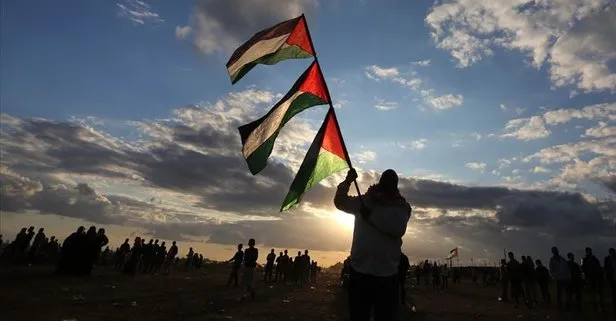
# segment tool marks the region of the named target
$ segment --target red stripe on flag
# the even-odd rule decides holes
[[[321,147],[322,148],[336,155],[342,159],[348,161],[345,155],[344,148],[342,141],[341,134],[338,130],[336,124],[335,114],[331,108],[327,116],[327,123]]]
[[[311,65],[304,81],[300,87],[299,91],[310,93],[322,99],[325,103],[329,103],[325,82],[320,70],[319,64],[315,60]]]
[[[307,31],[307,25],[305,19],[305,17],[301,16],[300,20],[295,27],[293,31],[287,39],[286,43],[290,45],[295,45],[314,56],[314,50],[310,42]]]

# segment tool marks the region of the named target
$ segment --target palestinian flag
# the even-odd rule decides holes
[[[334,110],[331,106],[322,125],[309,149],[291,186],[282,206],[281,211],[285,211],[299,203],[303,194],[322,180],[327,177],[346,168],[349,168],[349,160],[346,155],[346,148],[344,145],[335,114]]]
[[[239,130],[243,147],[242,152],[247,161],[249,169],[253,174],[257,174],[267,165],[267,161],[272,151],[276,139],[283,126],[294,116],[307,108],[318,105],[328,104],[330,100],[327,91],[324,79],[321,73],[318,63],[315,61],[310,66],[299,78],[288,93],[263,117],[251,123],[239,127]]]
[[[455,257],[458,257],[458,247],[457,247],[453,249],[452,249],[447,257],[447,259],[451,259]]]
[[[307,25],[303,14],[296,18],[282,22],[270,28],[261,31],[256,34],[247,42],[238,48],[232,55],[226,65],[231,79],[232,85],[238,81],[257,64],[273,65],[283,60],[290,59],[309,58],[315,55],[308,33]]]

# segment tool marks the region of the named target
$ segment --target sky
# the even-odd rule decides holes
[[[297,209],[282,213],[277,212],[328,107],[316,106],[295,117],[282,131],[266,170],[253,177],[242,157],[238,127],[262,116],[288,91],[312,59],[287,60],[273,66],[258,66],[232,86],[225,65],[232,51],[258,31],[304,13],[352,161],[360,173],[359,184],[363,191],[378,180],[380,171],[393,167],[400,175],[400,190],[414,208],[402,246],[412,261],[444,258],[453,247],[460,247],[460,261],[495,262],[505,249],[546,259],[553,244],[580,256],[586,244],[602,257],[616,242],[616,36],[616,4],[607,0],[530,1],[492,0],[405,1],[399,0],[199,0],[195,1],[139,0],[100,1],[90,0],[2,1],[0,61],[0,157],[0,231],[10,240],[21,226],[37,225],[62,238],[80,224],[106,227],[114,246],[135,235],[180,241],[182,253],[191,245],[211,259],[225,259],[232,256],[234,245],[254,236],[260,249],[310,249],[323,265],[333,264],[348,255],[354,218],[335,209],[332,201],[336,185],[345,173],[337,174],[311,190]]]

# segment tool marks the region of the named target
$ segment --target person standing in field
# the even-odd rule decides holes
[[[268,282],[272,280],[272,276],[274,267],[274,262],[276,259],[275,249],[271,249],[271,252],[267,255],[266,260],[265,272],[263,281],[268,281]]]
[[[557,247],[552,247],[551,251],[553,255],[550,259],[549,264],[549,272],[552,277],[556,282],[557,305],[559,309],[563,309],[565,305],[569,306],[569,300],[570,296],[568,296],[571,277],[571,274],[566,260],[560,255]],[[565,294],[566,299],[567,299],[565,304],[563,304],[563,294]]]
[[[548,286],[551,279],[548,269],[544,266],[540,260],[536,260],[535,277],[540,289],[544,303],[547,303],[548,307],[551,303],[551,297]]]
[[[374,309],[374,321],[392,321],[397,320],[399,301],[399,289],[398,270],[401,253],[402,237],[405,233],[412,209],[410,205],[400,193],[398,189],[398,174],[393,170],[389,169],[383,172],[378,183],[370,187],[364,196],[348,196],[351,184],[358,178],[357,172],[351,168],[348,172],[345,180],[338,185],[334,201],[336,208],[344,212],[355,215],[353,238],[351,252],[349,296],[350,321],[370,321],[371,310]]]
[[[258,254],[258,250],[255,246],[255,239],[250,239],[248,244],[249,248],[245,250],[244,257],[244,266],[243,283],[245,290],[243,298],[246,299],[250,293],[250,295],[252,300],[254,300],[255,294],[254,283],[254,279],[255,269],[257,264]]]
[[[243,245],[241,242],[237,247],[237,251],[233,257],[228,261],[228,263],[232,263],[232,270],[229,279],[227,283],[227,286],[231,285],[233,281],[236,288],[238,285],[238,277],[239,269],[241,268],[244,258],[244,252],[242,251]]]

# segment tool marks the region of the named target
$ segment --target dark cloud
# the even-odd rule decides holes
[[[616,175],[612,175],[602,178],[598,179],[599,183],[603,185],[606,188],[611,191],[611,192],[616,194]]]
[[[142,140],[129,144],[101,131],[75,124],[34,119],[17,119],[3,114],[2,143],[2,189],[0,209],[4,211],[20,211],[31,210],[85,219],[102,224],[121,224],[143,228],[157,238],[181,240],[207,240],[211,242],[232,245],[253,236],[266,246],[345,251],[350,245],[350,233],[340,233],[341,227],[302,208],[279,215],[279,207],[294,177],[289,165],[273,159],[263,172],[256,176],[250,174],[241,153],[236,126],[254,116],[256,107],[271,103],[273,95],[252,91],[248,98],[237,94],[211,108],[189,107],[175,110],[176,119],[138,122],[136,127],[146,135]],[[599,246],[613,241],[616,207],[613,202],[590,202],[579,194],[550,191],[517,190],[504,187],[463,186],[451,183],[403,177],[400,181],[401,192],[408,197],[415,210],[404,246],[422,256],[447,253],[451,245],[462,245],[476,257],[495,257],[505,247],[548,247],[558,242],[575,245],[575,240]],[[100,194],[88,184],[69,185],[53,179],[55,174],[87,174],[121,183],[126,179],[161,192],[173,191],[196,198],[193,212],[168,208],[157,196],[139,200],[125,196]],[[333,188],[319,184],[304,196],[304,203],[324,212],[332,210]],[[281,216],[279,220],[241,220],[235,223],[223,222],[195,215],[204,209],[243,216]],[[290,143],[281,135],[279,149],[287,153],[299,153],[305,141]],[[379,178],[374,172],[363,172],[360,183],[364,189]],[[611,178],[603,183],[611,187]],[[562,242],[567,237],[573,241]]]

